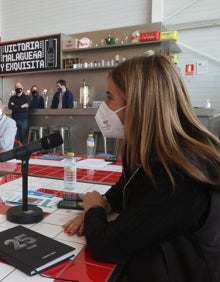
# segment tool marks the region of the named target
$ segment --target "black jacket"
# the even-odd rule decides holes
[[[67,88],[63,95],[62,100],[62,109],[67,108],[73,108],[74,106],[74,98],[73,93],[69,90]],[[61,93],[58,91],[54,94],[51,104],[51,108],[53,109],[57,109],[59,104],[59,101]]]
[[[44,109],[45,107],[44,98],[41,96],[33,96],[30,103],[30,109]]]
[[[10,97],[8,104],[8,108],[12,110],[12,118],[17,121],[20,120],[27,120],[28,118],[29,108],[21,108],[22,105],[26,103],[28,103],[30,106],[30,100],[29,96],[24,93],[23,92],[21,96],[19,96],[16,94]]]
[[[132,177],[128,171],[123,175],[117,184],[111,187],[106,196],[114,210],[120,213],[116,219],[108,223],[104,210],[100,207],[88,209],[85,218],[85,233],[88,246],[92,254],[96,259],[118,263],[128,261],[127,272],[131,281],[170,282],[220,282],[220,193],[213,193],[211,188],[190,178],[177,170],[173,169],[176,185],[174,191],[168,177],[160,164],[155,164],[153,168],[153,174],[156,175],[156,188],[141,167]]]

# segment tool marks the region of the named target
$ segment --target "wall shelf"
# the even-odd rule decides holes
[[[61,51],[65,53],[72,52],[84,52],[88,51],[88,52],[96,50],[101,50],[119,48],[124,48],[129,47],[127,48],[133,47],[149,45],[157,43],[167,43],[174,46],[173,47],[175,47],[175,50],[172,50],[176,53],[180,53],[181,51],[181,49],[176,45],[176,41],[172,40],[155,40],[153,41],[138,42],[130,43],[118,44],[101,46],[84,48],[76,48],[64,49]],[[172,46],[170,47],[172,48]]]

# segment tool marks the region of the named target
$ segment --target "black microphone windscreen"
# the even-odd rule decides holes
[[[60,145],[63,144],[63,139],[60,133],[54,133],[52,134],[51,134],[42,138],[41,139],[42,148],[45,150],[51,149]]]

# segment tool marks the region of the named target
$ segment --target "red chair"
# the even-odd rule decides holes
[[[14,144],[14,148],[21,147],[23,145],[21,141],[20,140],[16,140],[15,138]]]

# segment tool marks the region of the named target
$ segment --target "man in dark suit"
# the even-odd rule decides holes
[[[16,140],[22,141],[20,142],[24,145],[27,141],[28,131],[29,124],[28,123],[28,116],[29,112],[30,100],[29,96],[24,93],[22,84],[18,81],[15,85],[15,94],[9,98],[8,107],[12,112],[12,117],[16,122],[17,129]]]
[[[66,81],[61,79],[56,82],[56,86],[57,90],[53,96],[53,97],[51,105],[51,109],[58,109],[73,108],[74,106],[74,98],[73,94],[66,86]]]

